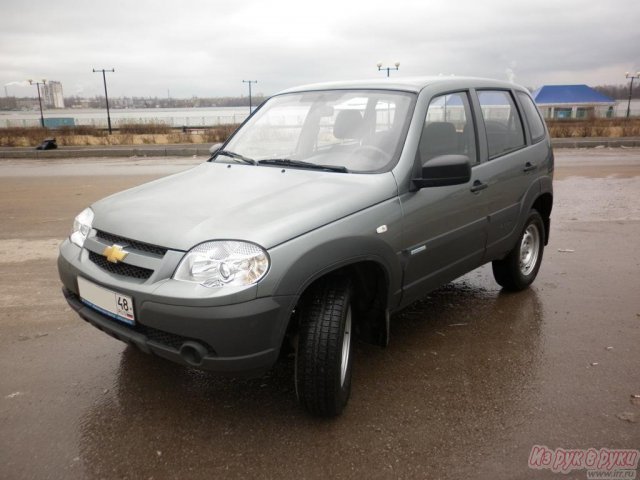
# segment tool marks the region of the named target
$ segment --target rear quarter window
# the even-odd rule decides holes
[[[545,130],[544,125],[537,108],[530,96],[523,92],[517,92],[518,97],[521,104],[528,124],[531,132],[532,142],[536,143],[545,137]]]

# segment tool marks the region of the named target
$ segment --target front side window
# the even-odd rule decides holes
[[[233,137],[223,150],[238,155],[262,165],[287,162],[292,166],[305,167],[301,163],[339,167],[343,167],[350,172],[376,172],[385,171],[393,165],[398,158],[408,127],[415,99],[415,94],[387,91],[331,90],[286,94],[274,97],[266,102]],[[234,161],[223,153],[217,156],[215,161],[227,162]]]
[[[464,91],[445,95],[434,97],[429,105],[419,144],[418,154],[423,165],[433,158],[443,155],[467,155],[473,165],[477,161],[475,135],[468,96]]]
[[[478,99],[480,104],[486,131],[489,153],[489,158],[494,158],[522,147],[525,145],[524,133],[521,120],[513,99],[508,91],[484,91],[478,91]]]

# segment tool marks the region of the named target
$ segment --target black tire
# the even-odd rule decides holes
[[[492,262],[493,274],[496,282],[506,290],[513,291],[519,291],[528,287],[536,279],[542,260],[546,235],[544,224],[541,216],[536,210],[532,209],[526,222],[516,245],[510,253],[503,259]],[[537,244],[532,245],[533,241]]]
[[[312,414],[324,417],[338,416],[343,410],[349,398],[350,392],[353,357],[352,344],[352,288],[348,278],[334,277],[321,280],[305,295],[301,305],[295,373],[296,394],[302,406]],[[346,361],[343,353],[346,348]]]

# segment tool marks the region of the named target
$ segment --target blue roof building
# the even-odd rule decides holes
[[[602,117],[609,117],[613,115],[613,109],[616,102],[609,97],[600,93],[586,85],[546,85],[535,91],[532,95],[541,112],[545,118],[552,119]]]

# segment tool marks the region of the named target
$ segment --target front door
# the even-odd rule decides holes
[[[458,154],[468,156],[472,165],[472,177],[468,183],[460,185],[424,188],[420,190],[406,193],[400,197],[403,209],[403,254],[405,262],[404,285],[402,304],[405,305],[425,295],[430,291],[480,265],[484,253],[487,231],[487,206],[481,167],[478,163],[476,135],[470,105],[468,92],[456,92],[432,98],[428,109],[419,145],[416,161],[423,165],[442,155]]]

